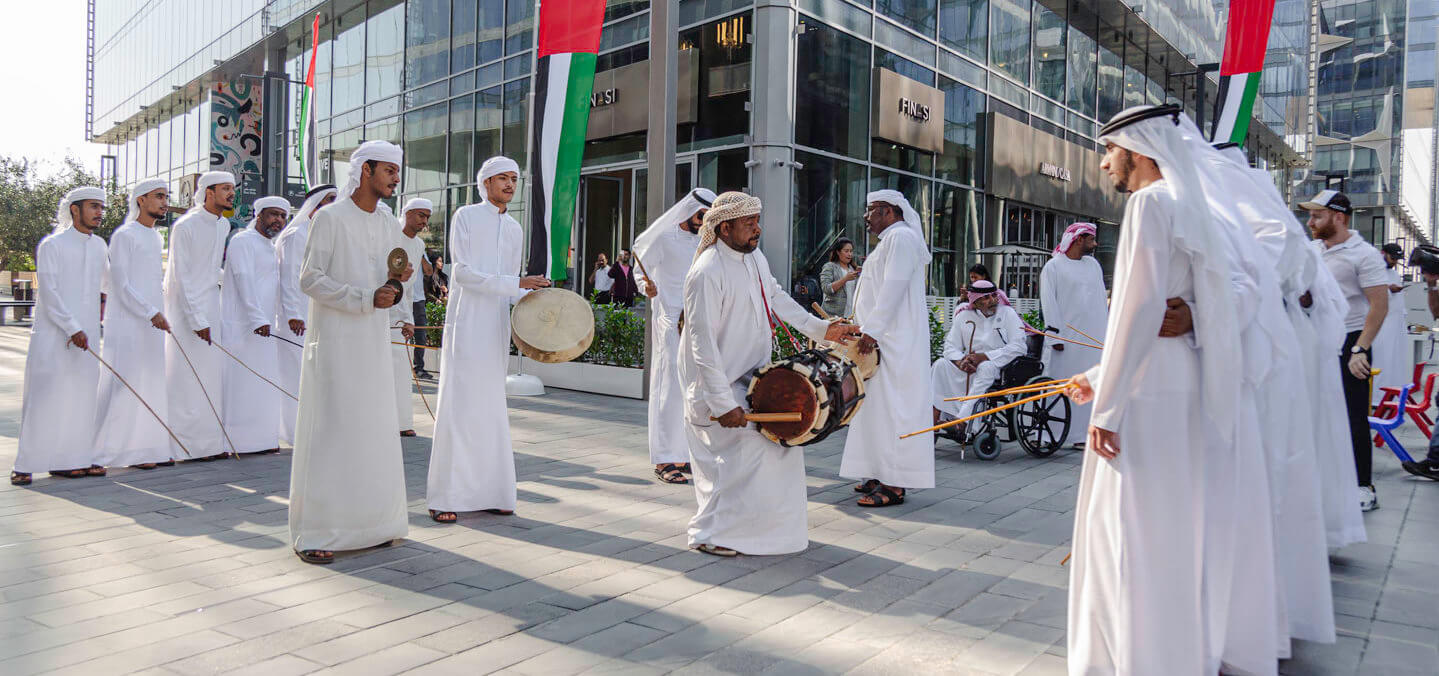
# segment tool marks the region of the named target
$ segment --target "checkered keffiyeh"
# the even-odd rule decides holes
[[[759,198],[737,191],[729,191],[717,196],[705,215],[699,234],[700,241],[694,257],[695,260],[717,240],[716,229],[721,222],[761,214],[762,204]]]

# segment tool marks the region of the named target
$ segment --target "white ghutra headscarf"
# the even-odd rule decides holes
[[[160,189],[167,187],[167,180],[160,178],[149,178],[137,182],[129,192],[127,213],[122,223],[137,220],[139,215],[138,198]]]
[[[337,188],[333,185],[325,184],[311,189],[298,211],[292,217],[286,226],[285,230],[294,230],[302,227],[311,221],[316,210],[326,197],[337,194]]]
[[[71,205],[84,200],[98,200],[103,204],[106,200],[106,192],[103,188],[85,186],[72,189],[60,200],[55,218],[56,224],[51,233],[60,233],[73,227],[73,220],[70,209]]]
[[[338,190],[338,200],[343,200],[348,198],[358,189],[362,170],[365,162],[372,161],[384,162],[402,166],[403,152],[399,146],[382,140],[373,140],[361,144],[351,155],[349,161],[349,172],[346,183]]]
[[[920,216],[907,199],[899,191],[890,189],[883,189],[870,192],[866,195],[866,204],[877,202],[891,205],[899,209],[902,213],[904,224],[917,235],[921,244],[925,244],[925,236],[923,224]],[[932,258],[927,246],[923,246],[924,256],[921,264],[928,264]]]
[[[716,198],[715,192],[701,187],[692,190],[656,219],[648,228],[635,238],[632,250],[636,257],[642,259],[661,235],[674,229],[681,223],[687,221],[701,210],[710,208]]]

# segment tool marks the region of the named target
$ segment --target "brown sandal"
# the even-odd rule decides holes
[[[490,514],[506,516],[515,514],[513,510],[507,510],[495,508],[491,509],[487,509],[483,511]]]
[[[143,463],[139,464],[129,466],[134,469],[145,470],[152,470],[157,467],[157,463]]]
[[[334,559],[334,553],[326,550],[305,550],[303,551],[297,551],[297,556],[307,563],[322,565],[333,563]]]
[[[93,465],[86,470],[87,476],[105,476],[107,472],[106,468],[98,465]]]
[[[438,511],[433,509],[429,511],[431,517],[435,522],[445,524],[452,524],[456,522],[458,517],[457,513],[449,511]]]
[[[75,469],[69,470],[51,471],[49,474],[53,477],[73,479],[84,478],[89,476],[88,469]]]
[[[882,485],[872,492],[860,498],[857,502],[859,507],[874,508],[892,506],[903,504],[905,500],[905,490]]]
[[[24,473],[16,471],[12,471],[10,478],[11,485],[18,486],[24,486],[32,484],[32,475],[29,473]]]
[[[399,437],[416,437],[417,435],[416,430],[404,430],[399,433]]]
[[[734,557],[739,555],[739,552],[733,549],[721,546],[709,544],[700,544],[695,547],[696,550],[710,555],[721,557]]]

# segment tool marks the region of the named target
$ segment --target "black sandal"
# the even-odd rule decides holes
[[[654,472],[660,482],[671,484],[688,484],[689,480],[677,466],[675,463],[668,463],[655,467]]]
[[[175,465],[175,461],[172,459],[167,461],[155,463],[157,467],[171,467]]]
[[[903,504],[905,499],[904,489],[899,489],[898,493],[894,488],[882,485],[872,492],[861,498],[857,503],[860,507],[872,508],[892,506]],[[870,498],[869,503],[864,502],[865,498]]]
[[[430,516],[435,522],[445,524],[452,524],[456,522],[458,517],[456,512],[448,511],[439,511],[431,509],[433,510],[429,510]]]
[[[23,473],[15,471],[12,471],[10,478],[11,485],[18,486],[24,486],[32,484],[32,475],[29,473]]]
[[[494,508],[489,509],[481,510],[487,513],[495,515],[507,516],[515,514],[513,510],[509,510]]]
[[[399,432],[399,437],[416,437],[417,435],[415,430],[406,430]]]
[[[853,487],[854,492],[867,494],[873,492],[878,487],[882,485],[880,481],[876,479],[869,479]]]
[[[296,552],[298,557],[302,560],[308,563],[322,565],[334,563],[334,553],[326,550],[305,550]]]

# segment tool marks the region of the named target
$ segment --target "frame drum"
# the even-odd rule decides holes
[[[763,436],[786,447],[817,443],[847,424],[857,412],[864,396],[864,385],[848,358],[838,351],[824,348],[804,352],[762,367],[750,382],[747,399],[751,412],[760,413],[783,412],[800,412],[802,417],[799,422],[773,422],[755,423]]]
[[[530,291],[515,304],[511,316],[512,342],[524,356],[543,363],[557,363],[571,361],[585,352],[593,341],[595,320],[592,308],[584,298],[569,290],[557,288],[544,288]]]

